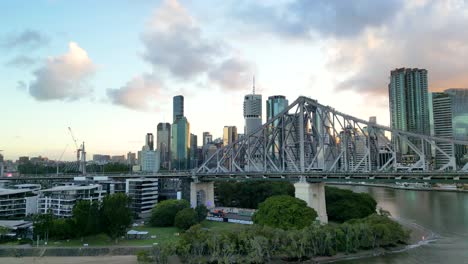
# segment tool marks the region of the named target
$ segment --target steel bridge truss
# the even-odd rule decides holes
[[[417,134],[405,131],[397,130],[345,114],[307,97],[299,97],[283,111],[254,132],[226,146],[220,148],[199,167],[194,172],[204,174],[216,173],[269,172],[275,173],[282,172],[337,172],[360,173],[364,172],[427,171],[468,171],[468,164],[457,167],[455,160],[454,145],[456,144],[468,146],[468,142]],[[442,156],[445,162],[441,164],[434,164],[433,154]],[[439,146],[449,144],[453,147],[450,154]],[[407,150],[406,154],[401,152],[402,144]]]

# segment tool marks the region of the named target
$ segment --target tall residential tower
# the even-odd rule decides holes
[[[430,123],[429,112],[427,70],[423,69],[417,69],[402,68],[391,71],[389,90],[389,99],[391,128],[426,135],[430,135]],[[398,152],[403,155],[410,155],[414,154],[406,142],[396,142],[398,148]],[[417,141],[411,142],[419,148],[422,144],[418,139]],[[425,146],[426,155],[430,152],[430,148]]]
[[[170,158],[171,132],[171,124],[169,123],[159,123],[157,126],[157,148],[160,152],[161,158],[161,166],[166,169],[167,169],[171,168],[169,167],[171,156]]]

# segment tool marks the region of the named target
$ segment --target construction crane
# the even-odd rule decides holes
[[[59,172],[59,164],[62,159],[64,154],[68,147],[68,144],[67,144],[64,149],[56,163],[57,167],[56,169],[57,169],[56,173],[58,176]]]
[[[70,133],[76,148],[77,156],[77,163],[79,167],[79,171],[83,174],[86,174],[86,158],[85,145],[84,141],[80,147],[79,147],[76,139],[72,131],[71,127],[68,127]]]

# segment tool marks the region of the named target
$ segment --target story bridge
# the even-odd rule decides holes
[[[295,183],[296,197],[304,200],[316,210],[322,222],[327,222],[325,203],[324,185],[328,182],[377,182],[384,183],[407,182],[452,183],[468,183],[468,163],[462,164],[463,160],[456,156],[456,148],[468,148],[468,141],[464,141],[419,134],[395,129],[351,116],[319,103],[313,99],[301,96],[280,113],[253,132],[226,146],[221,147],[203,163],[200,167],[190,171],[142,174],[98,175],[118,179],[141,177],[156,178],[177,178],[190,180],[190,198],[192,204],[202,203],[214,207],[214,181],[265,180],[290,181]],[[11,178],[11,180],[59,180],[72,179],[75,175],[50,175],[48,176],[23,176]]]

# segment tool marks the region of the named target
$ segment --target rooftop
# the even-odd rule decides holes
[[[89,185],[74,185],[58,186],[48,189],[42,190],[42,192],[46,192],[61,191],[81,190],[88,190],[92,189],[97,188],[101,185],[98,184],[93,184]]]
[[[0,188],[0,196],[2,195],[6,195],[22,193],[30,192],[32,190],[26,189],[6,189]]]

